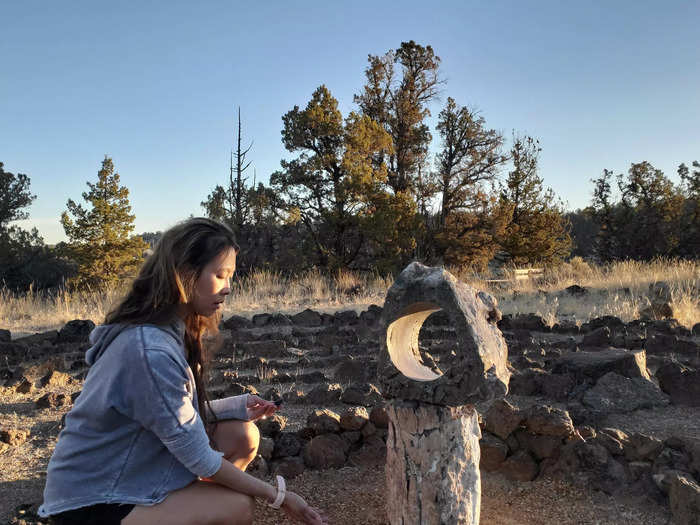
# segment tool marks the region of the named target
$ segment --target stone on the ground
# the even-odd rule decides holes
[[[317,312],[310,309],[306,309],[298,314],[291,316],[291,322],[295,325],[310,327],[314,327],[321,326],[322,322],[321,315]]]
[[[71,376],[63,372],[60,372],[56,370],[52,370],[52,371],[42,378],[41,381],[42,386],[57,387],[63,387],[69,385],[72,381]]]
[[[341,385],[336,383],[330,384],[324,383],[317,386],[307,393],[305,397],[306,402],[309,403],[322,406],[336,404],[339,402],[342,391]]]
[[[11,332],[8,330],[4,329],[0,329],[0,342],[10,342],[11,340]]]
[[[30,431],[22,429],[7,429],[0,431],[0,441],[8,444],[12,446],[18,446],[26,442],[30,435]]]
[[[30,393],[34,390],[34,386],[33,382],[26,379],[27,378],[22,378],[21,382],[18,383],[15,387],[15,391],[18,393],[23,393],[25,394]]]
[[[322,469],[332,467],[340,467],[344,465],[346,460],[346,451],[348,447],[347,443],[337,434],[324,434],[315,437],[305,445],[303,452],[303,460],[307,467],[318,469]]]
[[[363,441],[362,446],[358,449],[351,451],[348,456],[348,464],[359,466],[374,466],[386,463],[386,443],[380,437],[373,435]]]
[[[303,473],[305,470],[304,460],[298,456],[291,457],[285,457],[273,462],[270,467],[273,473],[281,475],[287,479],[292,479]]]
[[[484,416],[484,426],[487,431],[505,440],[513,431],[521,425],[525,418],[525,414],[516,407],[504,400],[499,399],[494,401],[489,409]]]
[[[609,372],[598,380],[595,386],[585,392],[582,399],[583,403],[598,416],[607,415],[613,413],[631,412],[640,409],[657,408],[667,406],[670,399],[651,381],[641,378],[630,378],[622,376],[614,372]]]
[[[71,404],[71,397],[62,393],[50,392],[38,398],[35,402],[37,408],[56,408],[68,406]]]
[[[465,283],[460,282],[443,268],[429,268],[415,261],[404,269],[388,291],[382,313],[381,325],[386,329],[386,336],[382,337],[378,366],[379,388],[386,398],[413,400],[442,405],[458,406],[505,396],[510,374],[507,367],[507,346],[497,325],[501,315],[494,298],[483,292],[478,292]],[[425,365],[421,356],[418,341],[421,328],[428,315],[440,310],[445,311],[456,333],[455,352],[443,356],[439,363],[441,374]]]
[[[363,382],[369,379],[370,360],[366,359],[358,359],[352,357],[340,363],[336,368],[333,375],[335,381],[344,383],[347,382]]]
[[[319,435],[329,433],[336,433],[340,431],[340,416],[331,410],[325,409],[317,409],[307,416],[306,426],[313,430],[314,435]]]
[[[524,450],[520,450],[503,461],[497,470],[509,479],[516,481],[531,481],[538,475],[539,468],[537,463],[528,452]]]
[[[500,439],[492,434],[484,432],[480,441],[480,468],[490,472],[497,470],[501,463],[506,459],[508,452],[508,446]]]
[[[380,392],[377,387],[370,383],[360,383],[356,384],[352,384],[343,390],[340,399],[344,404],[361,405],[366,407],[370,407],[375,405],[383,400],[382,394]]]
[[[520,445],[520,449],[529,451],[539,460],[556,457],[563,444],[562,436],[544,435],[535,434],[522,429],[516,431],[514,434]]]
[[[347,409],[340,415],[340,425],[341,429],[349,431],[358,431],[362,429],[369,420],[369,414],[364,406],[355,406]]]
[[[223,328],[230,330],[235,330],[243,328],[249,328],[253,326],[252,322],[248,319],[244,317],[236,315],[233,315],[227,319],[223,323]]]
[[[274,414],[264,419],[260,419],[255,422],[259,428],[260,432],[263,436],[272,437],[278,434],[286,427],[287,419],[286,417],[279,414]]]
[[[658,380],[661,390],[669,395],[673,404],[691,406],[700,406],[700,370],[693,369],[676,362],[668,362],[658,368],[655,375]]]
[[[552,407],[543,405],[533,405],[527,412],[524,424],[527,430],[535,434],[564,438],[569,436],[574,433],[574,428],[573,423],[567,411]]]
[[[384,429],[388,428],[388,412],[385,404],[384,403],[377,405],[371,410],[369,418],[372,423],[378,428]]]
[[[625,458],[630,462],[639,461],[654,461],[663,449],[663,442],[657,438],[641,433],[635,433],[630,435],[624,449]]]
[[[280,458],[298,455],[302,447],[302,442],[294,433],[284,432],[279,434],[275,440],[275,444],[273,452],[273,458]]]
[[[91,332],[95,327],[94,321],[89,320],[72,320],[65,324],[56,337],[56,342],[60,343],[71,342],[87,342]]]
[[[265,436],[261,436],[258,448],[258,452],[264,459],[269,460],[271,459],[274,451],[275,443],[273,439]]]
[[[552,373],[568,373],[578,381],[586,380],[595,380],[610,372],[614,372],[623,376],[631,378],[639,377],[649,379],[649,375],[646,366],[646,353],[642,350],[629,351],[620,349],[610,349],[594,352],[575,352],[564,355],[555,361]]]
[[[689,476],[675,475],[671,483],[669,493],[669,499],[671,510],[674,520],[677,525],[700,525],[700,485],[693,479]]]

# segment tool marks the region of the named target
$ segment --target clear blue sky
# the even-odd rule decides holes
[[[0,159],[9,171],[29,174],[36,198],[25,226],[36,226],[49,244],[65,238],[58,219],[69,197],[77,200],[95,178],[105,153],[111,156],[124,184],[129,188],[137,232],[160,230],[191,214],[203,214],[199,204],[217,183],[225,182],[234,133],[235,108],[241,105],[245,139],[255,141],[249,155],[262,182],[279,167],[279,159],[291,157],[280,143],[281,117],[296,104],[304,107],[316,87],[325,83],[338,100],[344,115],[354,108],[351,96],[361,90],[368,53],[380,55],[408,40],[432,46],[441,59],[441,76],[447,82],[433,112],[436,116],[447,96],[481,111],[488,125],[510,137],[512,130],[538,137],[542,146],[540,175],[572,209],[588,205],[593,190],[590,181],[605,168],[624,173],[632,162],[648,160],[676,181],[676,167],[700,158],[700,2],[592,1],[438,2],[282,2],[157,2],[23,1],[0,4]]]

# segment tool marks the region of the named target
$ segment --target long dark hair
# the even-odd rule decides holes
[[[175,320],[179,305],[186,304],[192,300],[197,280],[208,263],[227,250],[239,251],[235,236],[229,227],[219,222],[205,218],[192,218],[176,225],[165,232],[141,268],[128,293],[115,308],[106,315],[105,324],[170,324]],[[186,317],[184,343],[188,363],[193,373],[197,392],[199,414],[206,421],[205,409],[209,403],[205,380],[208,375],[208,366],[212,354],[221,344],[218,329],[221,318],[221,312],[208,317],[191,312]]]

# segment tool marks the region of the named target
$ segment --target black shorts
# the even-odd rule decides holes
[[[126,517],[135,506],[132,504],[98,504],[67,511],[51,516],[49,522],[54,525],[119,525],[122,519]]]

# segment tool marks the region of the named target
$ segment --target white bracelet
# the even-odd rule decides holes
[[[279,509],[284,501],[286,494],[286,486],[285,481],[283,477],[279,475],[276,476],[277,484],[277,494],[274,502],[270,503],[269,506],[275,509]]]

